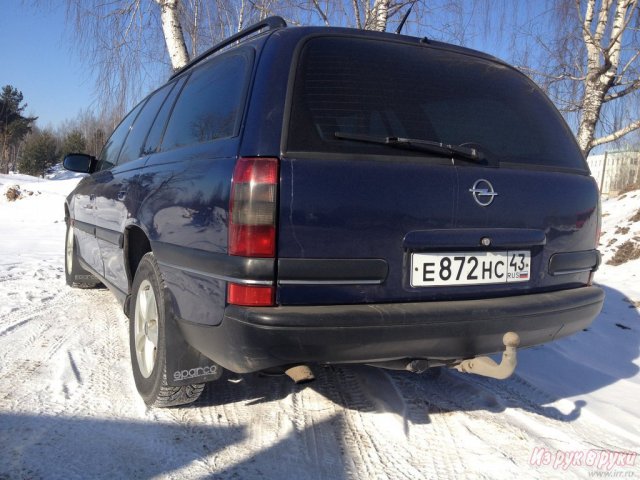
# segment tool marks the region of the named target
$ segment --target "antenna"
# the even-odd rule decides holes
[[[403,27],[407,19],[410,14],[415,3],[415,0],[410,6],[409,8],[403,17],[395,32],[396,34],[400,34]]]

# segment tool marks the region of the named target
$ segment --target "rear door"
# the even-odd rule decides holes
[[[105,263],[105,242],[117,247],[121,245],[121,233],[115,229],[116,219],[120,214],[121,208],[118,203],[118,193],[121,188],[121,180],[114,175],[114,168],[117,163],[118,157],[132,125],[144,103],[137,106],[125,117],[114,131],[102,150],[98,165],[98,171],[92,175],[94,183],[92,194],[94,198],[94,217],[95,241],[100,251],[100,257],[101,263],[99,272],[109,281],[113,283],[112,275],[108,275]],[[124,291],[120,285],[114,284]]]
[[[310,38],[301,47],[297,71],[289,88],[291,110],[285,125],[281,171],[278,253],[278,301],[282,304],[331,304],[422,301],[509,295],[585,284],[589,273],[560,276],[548,275],[548,264],[553,253],[594,250],[597,225],[597,191],[569,129],[550,102],[530,80],[508,66],[471,53],[403,42],[323,36]],[[476,149],[476,158],[416,147],[401,139],[415,139]]]
[[[104,277],[123,292],[128,292],[128,283],[123,245],[124,239],[124,231],[127,221],[132,218],[141,200],[141,193],[139,185],[139,175],[149,155],[142,150],[152,123],[170,91],[174,87],[172,83],[153,93],[132,112],[133,117],[122,146],[114,160],[115,165],[97,177],[96,181],[100,183],[100,194],[96,199],[96,234],[104,264]]]
[[[101,276],[105,275],[104,263],[98,239],[102,231],[100,226],[104,223],[103,218],[106,212],[98,212],[98,205],[104,207],[105,199],[109,197],[110,185],[114,179],[112,169],[116,163],[118,156],[131,125],[140,109],[140,104],[123,119],[108,139],[100,154],[97,166],[97,171],[80,183],[76,192],[74,204],[74,211],[75,227],[80,255],[87,263],[93,269]]]

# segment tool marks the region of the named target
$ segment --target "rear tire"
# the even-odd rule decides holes
[[[74,231],[69,221],[67,221],[67,226],[65,240],[65,280],[67,285],[72,287],[87,288],[94,288],[100,283],[93,275],[80,266],[77,256],[77,250]]]
[[[166,321],[173,317],[173,311],[165,295],[165,286],[153,253],[146,253],[140,261],[135,276],[132,289],[132,307],[130,311],[130,349],[133,375],[138,392],[148,406],[165,407],[188,404],[197,400],[202,392],[205,384],[195,384],[183,386],[168,386],[166,367],[166,344],[165,329]]]

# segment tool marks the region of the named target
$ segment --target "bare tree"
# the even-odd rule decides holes
[[[66,0],[67,20],[73,34],[72,49],[84,58],[88,68],[96,80],[96,95],[103,114],[121,118],[137,100],[150,89],[156,86],[171,72],[171,68],[161,26],[161,10],[155,0],[115,0],[107,2],[100,0]]]
[[[586,156],[596,146],[618,141],[630,133],[640,129],[640,15],[639,0],[549,0],[538,2],[523,15],[519,2],[505,4],[499,0],[476,0],[473,4],[486,14],[478,16],[478,22],[484,25],[484,32],[490,31],[499,32],[502,48],[513,52],[510,60],[537,81],[547,92],[574,129],[580,147]],[[499,22],[498,28],[491,28],[490,22]]]
[[[101,104],[122,115],[145,93],[162,82],[171,72],[187,63],[189,58],[247,25],[273,14],[281,15],[291,24],[341,25],[381,31],[398,22],[410,4],[416,4],[407,30],[413,29],[413,33],[473,46],[478,36],[491,34],[502,42],[510,43],[511,59],[544,87],[576,130],[580,146],[586,155],[596,146],[619,139],[640,128],[640,83],[639,0],[546,0],[530,4],[500,0],[338,0],[110,0],[66,0],[68,17],[74,26],[78,42],[97,77]]]
[[[614,141],[631,132],[640,128],[640,113],[636,108],[634,118],[628,118],[624,125],[618,125],[612,131],[604,132],[598,138],[596,128],[600,119],[603,106],[608,103],[621,100],[637,92],[640,88],[640,76],[638,66],[640,47],[636,37],[638,22],[638,0],[602,0],[599,4],[594,0],[576,1],[576,9],[582,24],[581,34],[586,50],[586,65],[577,81],[583,82],[583,91],[580,105],[581,117],[577,137],[579,145],[586,154],[595,146]]]
[[[520,68],[545,89],[576,133],[580,147],[586,156],[595,147],[611,142],[619,144],[629,133],[640,132],[640,0],[537,0],[533,2],[514,2],[510,0],[430,0],[426,11],[415,12],[421,31],[434,38],[452,42],[496,52]]]
[[[62,139],[74,132],[79,132],[85,140],[85,149],[80,153],[86,153],[97,157],[100,153],[105,142],[107,140],[106,135],[114,129],[114,123],[118,122],[120,118],[110,118],[106,116],[98,117],[88,108],[79,112],[74,118],[63,121],[57,127],[55,133],[58,138]]]
[[[120,118],[147,92],[162,83],[171,73],[187,64],[190,58],[248,24],[273,14],[277,9],[273,0],[66,0],[67,20],[74,33],[73,47],[87,60],[88,66],[97,79],[97,95],[101,108],[109,114],[115,110]]]

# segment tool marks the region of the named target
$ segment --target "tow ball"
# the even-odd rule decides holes
[[[513,373],[517,365],[516,347],[520,344],[520,339],[517,333],[513,332],[507,332],[503,337],[503,343],[505,347],[500,365],[490,358],[485,356],[481,356],[465,360],[453,367],[460,372],[470,373],[502,380],[510,377]]]

